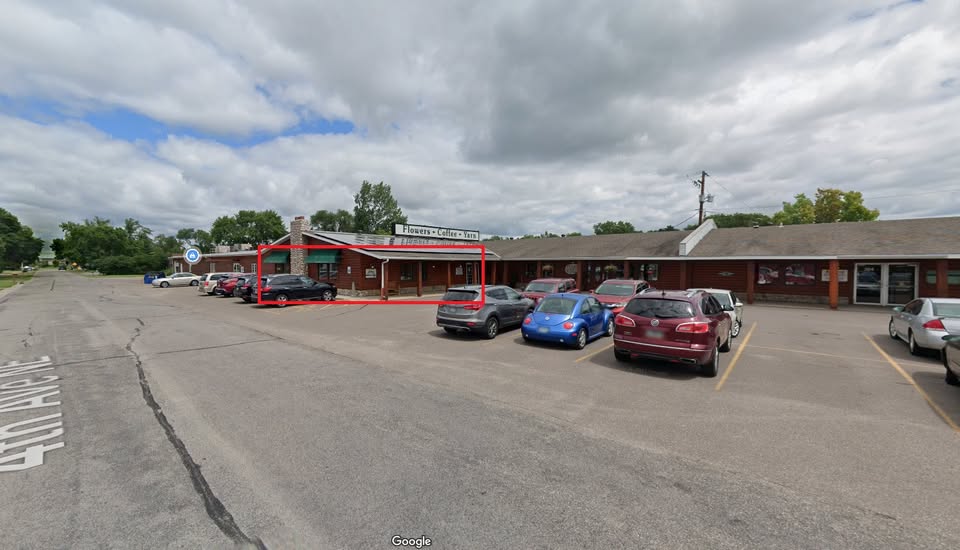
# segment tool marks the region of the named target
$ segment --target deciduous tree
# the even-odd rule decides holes
[[[636,231],[632,223],[625,221],[606,221],[595,224],[593,228],[596,235],[625,233],[632,233]]]
[[[354,196],[355,204],[353,217],[354,221],[354,232],[391,235],[395,223],[407,223],[407,218],[403,213],[392,193],[391,187],[381,182],[375,185],[363,180],[359,193]]]

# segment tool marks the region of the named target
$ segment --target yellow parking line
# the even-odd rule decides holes
[[[592,357],[609,349],[615,345],[612,343],[598,350],[575,360],[575,362],[580,362]]]
[[[747,345],[754,331],[757,326],[757,322],[754,322],[741,344],[739,345],[735,354],[729,365],[715,388],[715,391],[720,391],[731,373],[740,357]]]
[[[881,362],[886,362],[882,359],[831,354],[829,353],[816,352],[783,348],[754,345],[754,349],[758,349],[813,355],[843,359],[860,361]],[[907,363],[918,365],[925,365],[927,364],[916,362],[909,362]]]
[[[862,333],[864,337],[878,352],[888,362],[902,375],[925,400],[928,404],[956,433],[960,433],[960,428],[930,397],[900,365],[884,351],[880,347],[875,341],[866,334]]]

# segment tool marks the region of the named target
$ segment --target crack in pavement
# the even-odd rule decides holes
[[[283,339],[275,337],[271,338],[256,340],[251,340],[229,344],[218,345],[183,349],[157,352],[153,355],[160,355],[207,350],[224,348],[250,344],[282,340]]]
[[[215,494],[203,474],[200,467],[193,459],[182,440],[177,435],[172,425],[166,417],[153,395],[148,382],[139,353],[133,350],[133,344],[142,333],[138,326],[125,348],[134,357],[140,384],[144,400],[153,412],[155,417],[186,468],[194,488],[201,497],[208,516],[222,532],[236,544],[248,545],[261,550],[267,550],[265,544],[257,537],[251,537],[244,533],[228,510]],[[144,323],[138,318],[142,327]]]

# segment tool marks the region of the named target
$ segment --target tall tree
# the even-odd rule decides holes
[[[51,249],[53,250],[56,259],[63,259],[63,250],[64,242],[62,238],[56,238],[51,241]]]
[[[773,223],[772,218],[766,214],[758,213],[735,213],[731,214],[711,214],[707,219],[712,219],[718,228],[749,227],[756,225],[765,226]]]
[[[286,233],[282,218],[273,210],[258,211],[248,210],[241,210],[234,216],[220,216],[214,221],[209,234],[214,244],[265,244],[273,241],[282,236]],[[196,233],[194,238],[199,239]]]
[[[335,212],[324,210],[319,210],[311,216],[310,220],[312,225],[317,226],[322,230],[326,231],[347,232],[353,232],[354,220],[353,214],[346,210],[340,209]]]
[[[869,209],[864,205],[862,193],[855,191],[844,191],[833,188],[818,188],[815,200],[815,217],[817,223],[847,222],[862,221],[873,221],[879,217],[879,210]]]
[[[782,223],[786,225],[797,224],[805,224],[814,223],[816,219],[816,212],[814,202],[809,199],[804,193],[796,194],[794,203],[783,202],[783,209],[772,216],[773,223]]]
[[[596,224],[593,226],[594,232],[597,235],[609,234],[628,233],[636,232],[632,223],[625,221],[605,221]]]
[[[283,236],[288,232],[280,215],[275,210],[266,210],[257,212],[254,219],[252,232],[248,243],[255,245],[260,244],[267,244],[276,240]]]
[[[354,231],[360,233],[391,234],[395,223],[407,223],[407,218],[403,213],[392,193],[391,187],[381,182],[375,185],[363,180],[359,193],[354,196],[355,204],[353,217],[354,221]]]
[[[36,261],[44,245],[44,241],[35,237],[31,228],[21,224],[18,218],[7,210],[0,208],[0,264],[0,268],[17,268],[24,263],[32,263]]]
[[[191,228],[184,228],[177,231],[176,236],[182,247],[188,246],[196,246],[202,252],[211,252],[213,248],[213,240],[208,231]]]
[[[582,236],[582,233],[580,232],[571,232],[564,235],[567,237]]]

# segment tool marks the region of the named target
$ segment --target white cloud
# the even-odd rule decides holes
[[[960,186],[960,128],[960,4],[943,0],[895,7],[857,2],[593,2],[559,10],[550,2],[318,4],[314,2],[117,2],[13,3],[0,19],[0,97],[55,100],[77,110],[123,107],[175,127],[235,136],[258,132],[280,133],[304,118],[350,119],[366,133],[278,138],[252,147],[234,148],[210,140],[173,135],[152,144],[130,144],[75,122],[32,123],[0,115],[0,202],[30,223],[53,229],[63,219],[136,217],[159,232],[209,224],[215,217],[244,208],[274,208],[287,218],[325,208],[349,208],[361,180],[387,181],[412,221],[475,228],[498,234],[587,231],[598,221],[623,218],[646,230],[679,223],[698,207],[691,178],[706,168],[713,209],[728,211],[770,206],[825,185],[861,190],[886,217],[960,214],[959,193],[930,193]],[[872,17],[850,20],[860,10],[876,10]]]

